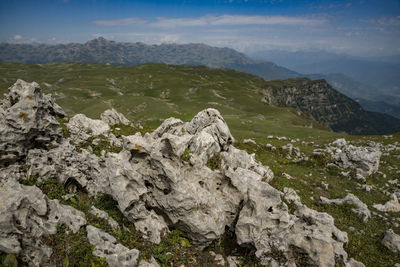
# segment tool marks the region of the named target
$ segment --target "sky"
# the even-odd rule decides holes
[[[114,0],[0,0],[0,42],[21,43],[41,43],[54,44],[74,42],[82,43],[100,36],[110,40],[125,42],[143,42],[149,44],[172,43],[203,43],[214,46],[233,48],[243,52],[250,52],[275,49],[293,51],[305,50],[310,51],[320,50],[357,56],[383,56],[400,55],[400,0],[315,1],[275,0],[175,0],[171,1],[153,0],[140,1]]]

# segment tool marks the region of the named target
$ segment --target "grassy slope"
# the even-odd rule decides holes
[[[39,82],[46,93],[50,92],[56,95],[57,101],[70,115],[81,112],[95,119],[104,110],[112,106],[134,121],[141,121],[145,125],[155,127],[165,118],[173,116],[186,120],[190,119],[199,111],[208,107],[214,107],[220,110],[227,121],[234,136],[239,140],[236,146],[251,153],[255,153],[258,160],[271,167],[275,174],[275,179],[270,183],[277,188],[290,187],[297,190],[303,202],[310,207],[322,211],[326,211],[334,217],[336,225],[349,234],[349,243],[346,249],[350,256],[363,262],[368,266],[392,266],[396,263],[400,263],[400,256],[391,252],[380,243],[384,231],[390,228],[400,234],[400,230],[396,221],[399,215],[394,213],[385,214],[375,210],[372,205],[376,203],[384,203],[390,198],[377,189],[367,192],[357,188],[357,182],[341,176],[338,170],[326,168],[326,164],[316,160],[306,163],[294,163],[287,159],[284,152],[266,150],[264,144],[269,143],[279,147],[289,142],[274,139],[266,140],[266,135],[275,135],[299,138],[303,141],[313,141],[318,145],[323,145],[343,136],[348,140],[362,144],[369,140],[377,141],[386,144],[400,141],[400,133],[393,135],[393,139],[385,139],[380,136],[357,137],[314,128],[307,127],[312,121],[305,117],[298,116],[294,110],[267,106],[260,102],[261,95],[257,92],[260,87],[265,85],[276,86],[283,81],[268,82],[255,76],[231,70],[212,70],[206,67],[172,66],[157,64],[149,64],[133,67],[109,66],[105,64],[88,64],[72,63],[35,65],[0,63],[0,93],[6,92],[6,88],[14,82],[16,78]],[[350,206],[322,205],[317,201],[319,196],[334,198],[345,196],[347,192],[351,192],[361,199],[371,210],[383,216],[385,220],[374,215],[368,223],[364,223],[352,212]],[[399,152],[392,152],[387,156],[383,156],[380,168],[387,176],[376,174],[368,178],[366,182],[391,191],[395,190],[393,186],[388,186],[388,181],[398,178],[397,169],[391,167],[400,167]],[[298,147],[310,157],[315,145],[297,143],[293,144]],[[240,143],[242,138],[254,138],[258,145]],[[297,179],[289,180],[281,175],[284,171]],[[165,99],[159,97],[166,90],[170,91],[169,97]],[[115,84],[113,89],[108,79],[114,79]],[[321,182],[329,183],[329,188],[325,189]],[[90,96],[94,93],[100,93],[100,96]],[[159,260],[165,255],[160,252]],[[52,84],[49,88],[45,83]]]
[[[321,131],[322,127],[305,116],[298,116],[293,109],[273,107],[263,104],[260,100],[262,96],[258,93],[261,86],[273,85],[277,82],[268,82],[256,76],[237,71],[226,69],[212,69],[205,67],[181,66],[174,66],[162,64],[148,64],[137,66],[112,66],[101,64],[70,63],[35,65],[10,63],[0,63],[0,93],[5,93],[7,89],[18,78],[39,83],[44,91],[55,95],[57,102],[70,114],[83,113],[92,118],[99,117],[101,112],[112,106],[132,120],[155,126],[159,124],[161,120],[172,116],[186,120],[190,119],[201,110],[210,107],[217,108],[227,121],[235,137],[264,137],[266,133],[293,137],[322,136],[336,136],[337,134],[326,131]],[[169,91],[169,97],[164,99],[159,96],[164,91]],[[311,123],[319,129],[312,129],[308,127]],[[110,80],[114,79],[114,86]]]

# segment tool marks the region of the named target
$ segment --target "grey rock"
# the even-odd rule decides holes
[[[115,230],[119,230],[120,229],[119,224],[104,211],[97,208],[93,206],[92,206],[89,211],[89,213],[102,219],[106,220],[111,227]]]
[[[400,204],[396,195],[397,194],[392,194],[390,200],[384,204],[374,204],[373,207],[378,210],[380,211],[387,212],[399,212],[400,210]]]
[[[373,173],[377,172],[379,168],[380,158],[382,154],[379,146],[375,143],[370,143],[364,147],[358,147],[347,143],[345,139],[341,138],[343,139],[338,139],[332,143],[325,149],[315,149],[313,153],[315,155],[319,155],[322,153],[327,153],[331,154],[334,160],[335,165],[345,169],[350,168],[356,170],[357,174],[357,179],[365,181],[365,177]]]
[[[51,254],[51,249],[42,243],[39,238],[43,236],[53,235],[57,232],[56,225],[63,224],[67,226],[74,232],[77,232],[81,226],[86,224],[85,216],[82,212],[78,211],[71,207],[59,204],[58,200],[50,200],[35,186],[24,186],[11,179],[0,185],[0,204],[0,249],[4,252],[20,255],[22,259],[34,266],[42,266],[49,258]]]
[[[364,222],[367,222],[370,217],[371,217],[371,213],[367,205],[362,202],[359,198],[354,195],[350,193],[348,193],[344,198],[338,199],[333,199],[331,200],[326,198],[322,196],[320,197],[320,201],[324,204],[336,204],[340,205],[345,204],[351,204],[356,206],[357,207],[350,209],[354,212],[362,217]]]
[[[284,252],[289,262],[292,253],[303,253],[308,256],[309,265],[326,266],[335,266],[335,258],[341,258],[347,263],[347,255],[342,246],[347,243],[347,234],[341,231],[335,227],[333,218],[326,213],[321,213],[310,209],[303,205],[299,205],[294,214],[289,214],[287,205],[281,201],[279,191],[264,183],[254,183],[249,186],[249,191],[245,200],[245,205],[240,213],[236,228],[237,240],[239,244],[246,245],[252,245],[257,249],[256,255],[260,257],[266,253],[279,250]]]
[[[382,240],[382,244],[392,251],[396,253],[400,253],[400,236],[394,233],[392,229],[388,229],[390,230],[386,231]]]
[[[38,84],[34,82],[30,83],[21,80],[17,80],[15,84],[8,89],[8,94],[6,94],[0,105],[0,167],[5,167],[16,162],[24,157],[29,149],[34,148],[47,148],[57,146],[62,137],[62,132],[56,119],[56,116],[63,117],[66,115],[60,107],[56,104],[51,96],[42,93]]]
[[[135,249],[129,249],[118,243],[114,237],[93,226],[89,225],[86,227],[87,231],[87,236],[89,241],[95,248],[92,255],[99,257],[104,257],[110,267],[128,267],[137,265],[137,260],[139,256],[139,251]]]
[[[244,139],[243,142],[244,144],[248,144],[249,143],[254,145],[258,145],[257,144],[253,139]]]
[[[78,114],[73,116],[66,125],[70,133],[72,140],[77,143],[83,142],[89,139],[90,137],[95,136],[103,135],[105,136],[109,134],[111,129],[109,125],[105,122],[101,120],[95,120],[88,118],[82,114]]]
[[[108,124],[109,126],[113,126],[119,124],[130,125],[131,123],[124,115],[118,112],[113,108],[105,111],[100,115],[101,120]]]

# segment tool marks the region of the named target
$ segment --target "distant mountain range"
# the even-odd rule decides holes
[[[400,57],[367,59],[346,55],[342,55],[321,51],[310,52],[306,51],[300,51],[294,52],[275,50],[266,50],[251,54],[252,57],[261,60],[268,60],[290,69],[306,74],[317,74],[332,75],[332,73],[340,73],[345,75],[354,80],[363,84],[364,97],[368,100],[389,102],[391,104],[400,105]]]
[[[270,62],[256,60],[252,59],[244,54],[229,48],[217,48],[202,44],[187,44],[183,45],[173,44],[149,45],[142,43],[126,43],[110,41],[100,37],[82,44],[76,43],[53,45],[40,45],[18,44],[0,43],[0,61],[7,62],[41,63],[56,62],[107,62],[112,64],[125,65],[136,65],[150,62],[157,63],[199,65],[203,65],[215,68],[231,68],[255,74],[271,80],[276,79],[283,79],[301,76],[297,73]]]
[[[315,53],[295,54],[287,54],[277,51],[267,52],[256,55],[259,59],[265,59],[277,62],[282,65],[293,67],[297,72],[268,61],[256,60],[244,54],[229,48],[219,48],[201,44],[187,44],[183,45],[173,44],[149,45],[142,43],[126,43],[110,41],[100,37],[82,44],[78,43],[51,45],[40,44],[36,45],[0,43],[0,61],[7,62],[41,63],[56,62],[106,62],[118,65],[136,65],[151,62],[172,64],[203,65],[214,68],[230,68],[254,74],[270,80],[302,77],[306,76],[311,79],[325,79],[336,89],[359,102],[367,110],[386,113],[400,118],[400,95],[397,103],[393,92],[389,94],[378,90],[375,86],[367,85],[341,73],[322,73],[331,69],[323,69],[314,72],[322,74],[299,74],[317,70],[310,67],[314,64],[323,64],[320,62],[330,62],[339,68],[343,65],[337,55],[328,53],[322,54]],[[380,62],[380,64],[393,66],[397,65],[390,63]],[[396,76],[390,79],[396,81]],[[345,57],[346,63],[350,60]],[[372,74],[365,82],[371,79]]]

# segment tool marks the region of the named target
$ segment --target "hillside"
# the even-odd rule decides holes
[[[355,101],[333,89],[325,80],[310,80],[303,78],[298,78],[281,81],[271,81],[267,88],[264,88],[263,92],[264,96],[263,101],[267,103],[280,106],[297,108],[303,112],[311,114],[314,119],[321,123],[326,123],[335,131],[343,131],[352,134],[382,134],[400,131],[400,119],[384,114],[366,111]]]
[[[396,102],[396,97],[380,93],[378,88],[358,82],[351,78],[343,74],[339,73],[333,73],[329,74],[309,74],[305,76],[313,80],[320,79],[325,79],[333,88],[355,100],[366,110],[388,114],[395,117],[400,118],[400,103]],[[395,104],[388,104],[393,103]]]
[[[173,44],[147,45],[143,43],[126,43],[110,41],[100,37],[82,44],[76,43],[53,45],[40,45],[18,44],[0,43],[0,61],[7,62],[41,63],[58,62],[87,62],[98,63],[107,62],[111,64],[124,65],[137,65],[145,63],[158,63],[177,64],[200,65],[216,68],[226,67],[240,70],[258,75],[268,79],[282,79],[299,76],[299,74],[270,62],[253,60],[244,54],[228,48],[219,48],[201,44],[189,44],[181,45]]]
[[[36,65],[8,63],[0,63],[0,69],[2,92],[19,78],[38,81],[46,91],[54,94],[59,104],[70,114],[83,113],[96,118],[101,112],[110,107],[117,108],[131,119],[146,120],[148,125],[157,125],[161,119],[173,116],[183,119],[191,118],[200,110],[210,107],[218,108],[229,123],[241,127],[233,127],[234,130],[249,131],[246,135],[253,136],[261,135],[267,130],[273,134],[286,135],[293,133],[303,136],[317,133],[309,128],[326,129],[330,126],[337,131],[343,131],[354,134],[372,134],[398,132],[400,126],[399,119],[376,113],[366,113],[356,102],[332,89],[326,82],[308,80],[304,78],[273,81],[267,81],[257,76],[229,69],[213,69],[201,66],[177,66],[162,64],[146,64],[138,66],[116,66],[104,64],[69,63]],[[272,105],[265,104],[265,91],[272,87]],[[308,98],[307,102],[303,101],[303,95]],[[319,133],[326,136],[326,130]],[[293,100],[289,103],[285,100],[289,98]],[[242,137],[243,133],[236,133]]]
[[[244,124],[229,125],[217,109],[210,108],[199,111],[194,117],[184,121],[174,118],[161,121],[151,129],[130,121],[115,109],[108,109],[100,115],[101,119],[89,118],[83,114],[67,115],[51,96],[43,93],[38,84],[17,80],[7,91],[0,103],[0,261],[3,266],[114,266],[210,266],[215,267],[258,266],[313,266],[336,267],[394,266],[400,262],[400,231],[398,218],[400,210],[398,182],[400,163],[400,135],[360,137],[332,133],[309,129],[310,136],[304,137],[272,136],[269,129],[255,137],[248,135],[243,139],[231,134],[231,130],[245,128],[245,134],[251,133]],[[292,135],[305,134],[300,127],[298,132],[287,132]],[[293,125],[283,121],[283,127],[290,129]],[[248,119],[238,118],[244,123]]]

